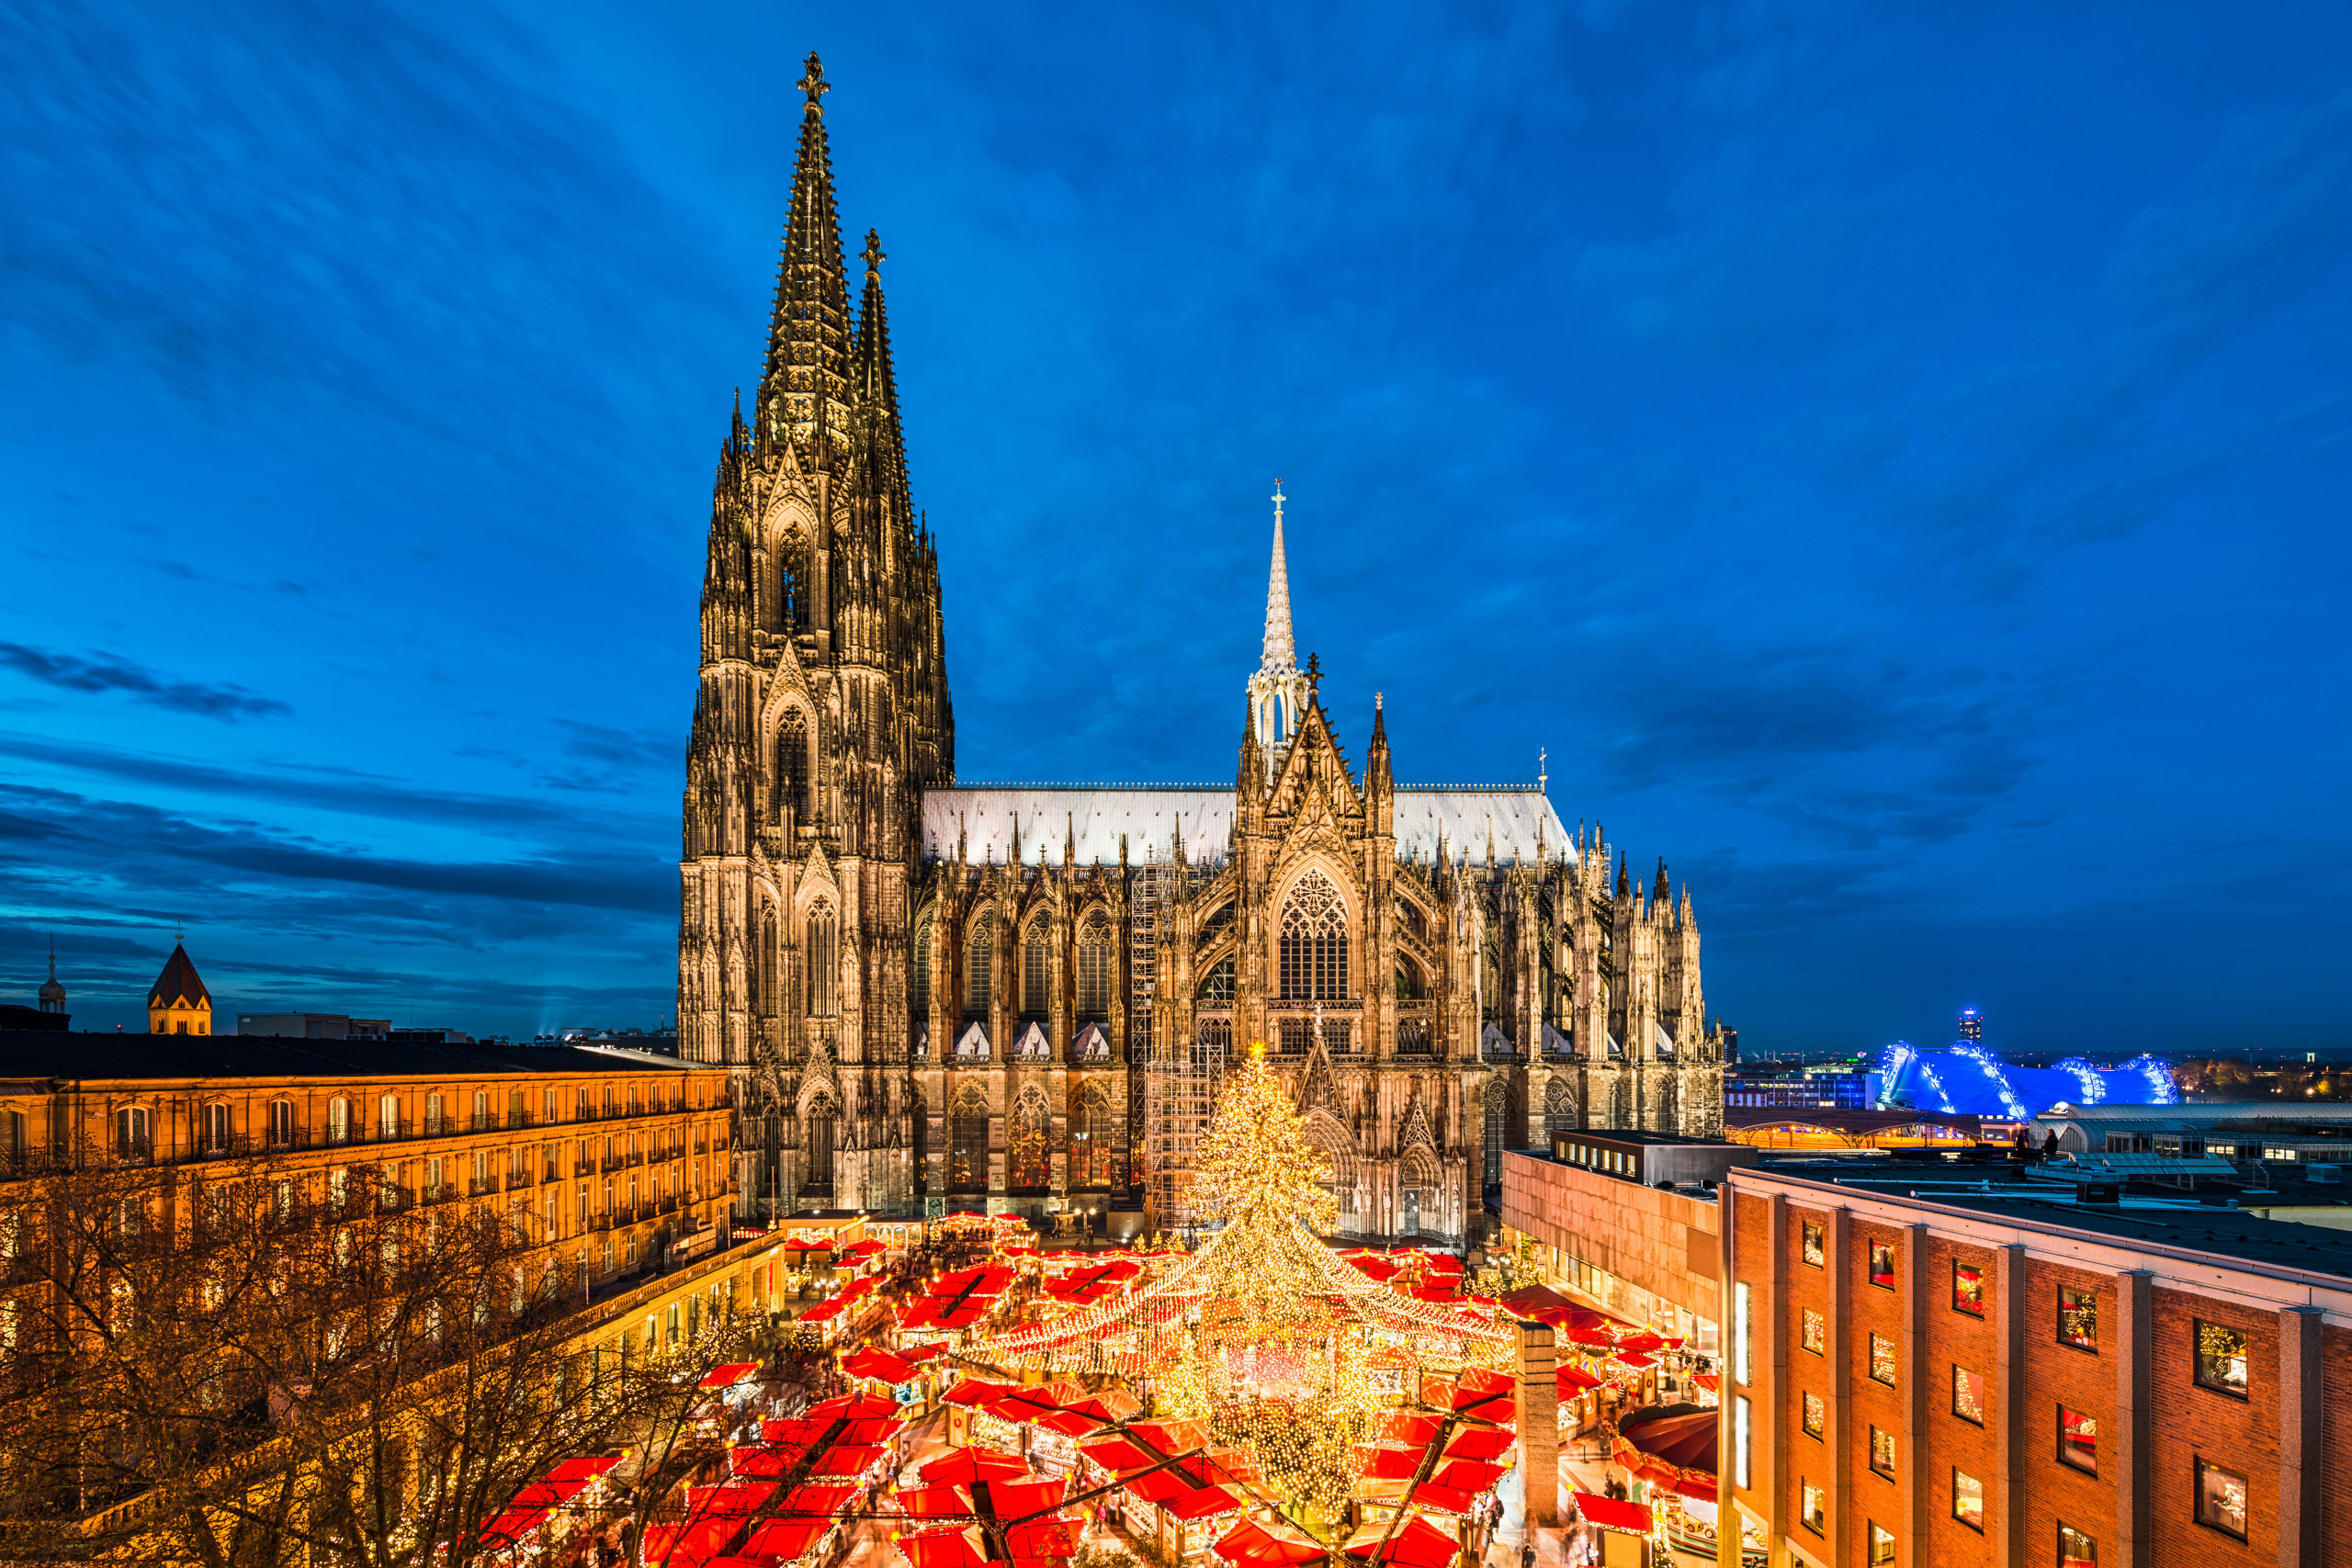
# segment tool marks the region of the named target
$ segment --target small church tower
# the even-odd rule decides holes
[[[151,1033],[209,1035],[212,1009],[209,994],[181,943],[176,941],[174,951],[151,990],[148,1004]]]

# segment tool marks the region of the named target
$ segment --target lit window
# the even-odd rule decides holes
[[[1750,1435],[1751,1411],[1749,1400],[1744,1396],[1735,1396],[1733,1404],[1733,1452],[1735,1486],[1744,1490],[1751,1486],[1750,1465]]]
[[[1871,1285],[1891,1290],[1896,1288],[1894,1248],[1892,1243],[1871,1242],[1869,1247],[1869,1280]]]
[[[2058,1527],[2058,1568],[2097,1568],[2097,1549],[2095,1540],[2086,1533],[2062,1524]]]
[[[1973,1529],[1982,1530],[1984,1527],[1984,1497],[1982,1481],[1955,1469],[1952,1473],[1953,1492],[1952,1517]]]
[[[1895,1346],[1892,1339],[1872,1333],[1869,1341],[1869,1377],[1889,1386],[1894,1386],[1897,1381]]]
[[[1895,1539],[1892,1533],[1872,1522],[1868,1525],[1868,1563],[1874,1565],[1894,1563],[1896,1560],[1895,1550]]]
[[[2243,1540],[2246,1538],[2247,1487],[2245,1476],[2199,1460],[2195,1465],[2196,1495],[2196,1517],[2198,1523],[2222,1531]]]
[[[1892,1478],[1895,1465],[1894,1438],[1891,1431],[1871,1426],[1869,1430],[1870,1468],[1875,1472]]]
[[[1734,1307],[1733,1374],[1735,1382],[1745,1386],[1752,1382],[1750,1359],[1751,1289],[1748,1281],[1736,1282]]]
[[[1821,1438],[1824,1435],[1826,1421],[1826,1403],[1820,1395],[1808,1393],[1803,1395],[1802,1428],[1805,1434],[1815,1438]]]
[[[2081,1348],[2096,1350],[2098,1344],[2098,1300],[2094,1291],[2060,1286],[2057,1294],[2057,1338],[2060,1343]]]
[[[2242,1398],[2247,1394],[2247,1359],[2245,1336],[2239,1330],[2197,1319],[2193,1324],[2195,1338],[2195,1381],[2199,1386]]]
[[[1816,1355],[1824,1353],[1826,1345],[1826,1321],[1821,1312],[1808,1309],[1803,1311],[1801,1318],[1801,1348]]]
[[[1817,1534],[1825,1533],[1826,1529],[1825,1489],[1808,1482],[1801,1483],[1801,1520],[1807,1529]]]
[[[1957,1417],[1980,1426],[1984,1422],[1984,1379],[1982,1374],[1954,1364],[1953,1371],[1952,1413]]]
[[[1802,1224],[1802,1258],[1804,1264],[1817,1269],[1825,1266],[1824,1231],[1820,1224],[1804,1221]]]
[[[1955,1311],[1979,1317],[1984,1314],[1984,1285],[1982,1269],[1974,1264],[1956,1259],[1953,1264],[1952,1294],[1952,1306]]]
[[[2096,1418],[2061,1405],[2058,1409],[2058,1459],[2064,1463],[2095,1476],[2098,1472],[2098,1430]]]

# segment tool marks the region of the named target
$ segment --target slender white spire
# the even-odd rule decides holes
[[[1282,480],[1278,479],[1272,500],[1274,507],[1274,525],[1264,627],[1261,673],[1279,675],[1293,674],[1296,669],[1283,540]]]

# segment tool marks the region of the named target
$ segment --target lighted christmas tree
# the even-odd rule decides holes
[[[1225,1219],[1228,1228],[1267,1235],[1287,1233],[1301,1220],[1317,1233],[1328,1231],[1336,1220],[1337,1203],[1326,1184],[1331,1179],[1331,1165],[1306,1140],[1305,1122],[1257,1045],[1243,1066],[1224,1083],[1212,1121],[1196,1148],[1195,1190],[1200,1205],[1210,1217]]]

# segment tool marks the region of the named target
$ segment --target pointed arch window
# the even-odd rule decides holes
[[[754,1012],[763,1012],[776,1008],[783,999],[778,983],[779,950],[778,929],[773,909],[763,913],[760,922],[757,938],[759,949],[755,972],[756,994],[752,999]]]
[[[838,1010],[837,925],[828,906],[820,905],[810,914],[808,924],[807,951],[808,969],[808,1006],[811,1016],[831,1017]]]
[[[1033,1093],[1017,1104],[1008,1135],[1008,1187],[1012,1189],[1042,1189],[1047,1185],[1049,1168],[1047,1145],[1048,1109],[1043,1098]]]
[[[1510,1143],[1509,1107],[1510,1096],[1508,1085],[1498,1078],[1489,1078],[1484,1089],[1484,1185],[1489,1187],[1499,1185],[1502,1165],[1502,1154]]]
[[[1229,955],[1213,966],[1203,978],[1196,988],[1196,1000],[1228,1003],[1234,998],[1236,967],[1235,959]]]
[[[806,716],[797,708],[785,713],[775,735],[774,769],[775,802],[779,820],[786,819],[795,828],[809,820],[808,782],[810,773],[808,731]]]
[[[1108,1098],[1099,1086],[1090,1086],[1081,1091],[1069,1131],[1069,1180],[1071,1187],[1108,1186],[1113,1182],[1113,1125]]]
[[[1348,996],[1349,940],[1346,926],[1346,907],[1337,887],[1323,872],[1310,869],[1296,881],[1285,902],[1279,931],[1281,996],[1286,999],[1345,999]]]
[[[976,1093],[968,1093],[956,1101],[949,1118],[949,1184],[954,1189],[967,1190],[986,1190],[989,1183],[989,1117],[985,1100]]]
[[[833,1184],[835,1129],[836,1122],[833,1106],[828,1101],[820,1101],[810,1109],[803,1122],[803,1175],[801,1185],[803,1190],[831,1192]]]
[[[1078,951],[1078,984],[1077,1012],[1080,1021],[1102,1021],[1109,1020],[1112,990],[1113,950],[1108,920],[1098,914],[1088,919],[1081,930]]]
[[[910,1007],[917,1015],[928,1014],[931,1003],[933,921],[927,914],[917,921],[914,936],[910,991]]]
[[[1023,939],[1023,970],[1022,1006],[1023,1016],[1043,1017],[1050,1012],[1050,975],[1048,926],[1045,920],[1039,919],[1029,926]]]
[[[992,989],[992,918],[984,913],[975,919],[968,945],[965,978],[965,1010],[967,1014],[984,1014],[989,1010]]]

